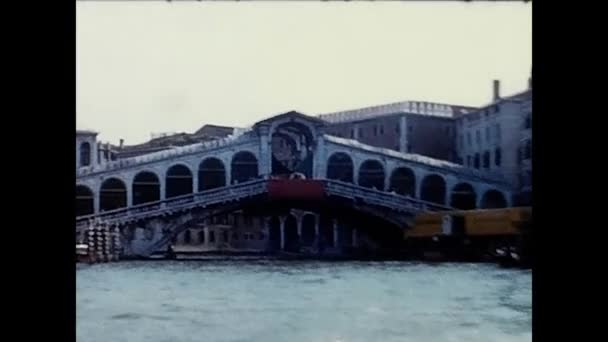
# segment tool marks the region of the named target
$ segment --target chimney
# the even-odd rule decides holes
[[[120,141],[119,148],[122,149],[123,148],[124,140],[125,139],[120,139]]]
[[[494,80],[493,83],[493,101],[496,101],[500,99],[500,81],[498,80]]]

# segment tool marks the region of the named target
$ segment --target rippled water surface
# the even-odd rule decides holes
[[[289,342],[380,341],[531,341],[531,272],[501,268],[485,264],[427,264],[403,262],[348,262],[242,261],[189,261],[127,262],[77,266],[77,341],[92,342],[263,341]]]

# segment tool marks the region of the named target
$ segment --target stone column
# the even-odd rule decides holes
[[[100,190],[96,195],[94,192],[93,199],[93,205],[94,213],[97,214],[100,212],[100,194],[101,196]]]
[[[399,151],[405,153],[407,153],[407,145],[408,141],[407,136],[407,132],[406,115],[402,115],[399,119]]]
[[[285,249],[285,226],[286,216],[281,216],[279,217],[280,223],[280,233],[281,237],[280,242],[281,242],[280,247],[281,251]]]
[[[272,152],[270,146],[271,141],[270,136],[269,127],[266,125],[261,125],[258,132],[260,140],[260,158],[259,173],[262,175],[271,175],[271,154]]]
[[[326,166],[326,151],[325,142],[321,133],[317,136],[316,147],[314,151],[315,154],[313,160],[314,161],[313,166],[313,178],[318,179],[323,179],[327,178],[326,171],[327,167]]]
[[[166,180],[163,175],[163,179],[159,179],[159,188],[160,194],[159,198],[161,201],[166,199]]]
[[[333,232],[334,248],[338,248],[339,242],[339,234],[338,223],[337,219],[333,219]]]
[[[126,190],[126,207],[129,207],[133,205],[133,191],[132,186],[127,185]],[[132,184],[132,182],[127,183],[130,184]]]
[[[192,184],[192,191],[193,193],[197,193],[199,191],[198,188],[199,179],[198,178],[198,168],[194,173],[193,171]]]

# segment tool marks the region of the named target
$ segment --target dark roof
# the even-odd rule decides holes
[[[206,124],[205,124],[198,130],[193,134],[196,135],[203,134],[205,130],[207,130],[211,129],[224,131],[229,134],[233,132],[235,128],[236,127],[225,126]]]
[[[276,115],[264,120],[256,122],[254,126],[265,123],[269,123],[276,120],[281,119],[285,117],[295,117],[299,118],[316,123],[326,125],[328,122],[317,117],[306,115],[302,113],[293,110],[282,114]]]

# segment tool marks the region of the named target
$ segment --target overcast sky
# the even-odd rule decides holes
[[[525,90],[531,69],[531,5],[522,3],[402,2],[308,2],[183,2],[77,2],[77,127],[99,131],[101,140],[116,143],[123,137],[126,144],[145,142],[153,132],[193,132],[206,123],[246,127],[260,119],[292,109],[308,114],[317,114],[407,100],[414,100],[476,106],[484,105],[492,98],[492,79],[500,79],[502,95]]]

